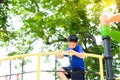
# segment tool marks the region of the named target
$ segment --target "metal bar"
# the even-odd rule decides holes
[[[88,61],[87,63],[87,58],[84,59],[85,65],[85,70],[83,71],[88,71],[87,67]],[[87,78],[88,74],[85,74],[85,79],[88,80],[88,76]]]
[[[40,56],[53,55],[66,54],[70,54],[71,56],[71,53],[63,52],[40,52],[42,53],[38,53],[34,54],[36,53],[24,54],[12,56],[5,58],[1,58],[0,61],[1,63],[1,61],[10,60],[18,58],[21,58],[33,56]],[[90,57],[99,58],[103,58],[103,56],[95,54],[88,53],[84,53],[84,57]]]
[[[1,61],[10,60],[18,58],[21,58],[33,56],[42,56],[51,55],[55,55],[59,53],[56,52],[43,52],[39,53],[36,53],[24,54],[12,56],[4,58],[1,58],[0,61],[1,63]]]
[[[24,68],[24,59],[22,59],[22,68],[21,72],[22,72],[21,76],[21,80],[23,80]]]
[[[56,69],[57,71],[57,56],[55,56],[55,71]],[[57,80],[57,76],[56,78],[57,74],[56,71],[53,72],[55,72],[55,80]]]
[[[17,74],[20,74],[18,75],[23,74],[35,73],[37,71],[30,71],[26,72],[22,73],[23,72],[19,73],[10,74],[8,75],[7,73],[7,77],[8,76],[13,76]],[[85,73],[88,74],[93,74],[100,75],[100,72],[96,72],[90,71],[88,72],[76,72],[79,74]],[[40,72],[67,72],[65,71],[57,71],[45,70],[40,70]],[[3,76],[0,76],[1,77],[5,77],[6,75],[1,75]],[[66,71],[69,72],[71,71]],[[75,73],[74,71],[73,73]],[[116,77],[116,79],[117,79],[117,78]],[[119,78],[118,77],[118,79],[119,79]]]
[[[99,58],[103,58],[103,56],[101,55],[94,54],[88,53],[84,53],[84,57],[88,57]]]
[[[7,75],[8,76],[13,76],[17,74],[24,74],[31,73],[35,73],[37,71],[28,71],[30,72],[26,72],[22,73],[23,72],[19,73],[11,74]],[[1,75],[3,76],[0,76],[1,77],[5,77],[6,75]]]
[[[66,54],[68,54],[73,55],[71,53],[63,52],[40,52],[42,53],[32,54],[25,54],[12,56],[5,58],[0,59],[0,63],[2,61],[15,59],[19,58],[23,58],[27,57],[36,56],[38,57],[37,64],[36,74],[37,76],[37,80],[40,80],[40,56],[53,55]],[[84,57],[90,57],[97,58],[101,58],[102,60],[103,56],[89,53],[84,53]]]
[[[12,69],[11,71],[12,67],[11,64],[12,66],[12,62],[11,59],[9,64],[10,66],[10,74],[12,73]],[[9,76],[9,80],[11,80],[11,76]]]
[[[40,54],[37,59],[37,66],[36,73],[37,77],[36,75],[37,80],[40,80]]]
[[[100,58],[99,59],[99,67],[101,80],[104,80],[104,76],[103,69],[103,61],[102,60],[104,59]]]
[[[106,74],[106,80],[114,80],[113,76],[113,72],[112,61],[112,56],[110,50],[110,37],[107,37],[107,36],[103,38],[104,50],[104,56],[105,60]]]

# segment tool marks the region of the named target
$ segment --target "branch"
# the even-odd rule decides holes
[[[4,1],[5,0],[0,0],[0,3],[3,3]]]
[[[85,48],[83,50],[88,53],[92,53],[88,50],[87,43],[88,43],[87,39],[91,41],[91,44],[95,47],[97,47],[95,48],[99,51],[97,52],[100,52],[98,45],[97,45],[95,37],[91,34],[90,35],[86,35],[87,32],[78,32],[77,34],[81,35],[82,37],[82,42]]]
[[[32,47],[31,44],[35,42],[37,39],[38,38],[34,39],[30,42],[30,43],[29,47],[26,49],[25,53],[27,53],[30,49]]]
[[[50,42],[47,40],[48,41],[44,43],[48,45],[49,45],[54,43],[63,41],[67,41],[67,38],[61,38],[63,39],[54,40]]]
[[[0,32],[2,32],[8,34],[10,32],[5,30],[0,30]]]

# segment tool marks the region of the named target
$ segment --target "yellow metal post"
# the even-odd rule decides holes
[[[37,60],[37,67],[36,72],[37,78],[36,76],[37,80],[40,80],[40,55],[36,56],[38,57]]]
[[[116,78],[114,79],[116,80],[120,80],[120,77]]]
[[[99,58],[99,67],[101,80],[104,80],[104,76],[103,69],[103,63],[102,58]]]
[[[99,71],[100,69],[99,74],[101,79],[99,80],[104,80],[103,65],[103,60],[102,62],[103,56],[94,54],[84,53],[84,57],[89,57],[98,58],[99,60]]]

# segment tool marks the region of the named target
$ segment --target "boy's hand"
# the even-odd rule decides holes
[[[74,55],[75,51],[73,50],[69,50],[66,52],[70,53],[71,56]]]
[[[60,53],[62,53],[62,51],[57,51],[58,55],[57,53],[57,57],[61,59],[64,58],[64,55]]]
[[[61,59],[64,58],[64,55],[57,55],[57,57]]]
[[[73,50],[68,50],[67,52],[72,53],[76,52]]]
[[[71,56],[74,55],[80,58],[83,58],[84,56],[81,52],[81,54],[73,50],[69,50],[66,52],[69,52]]]

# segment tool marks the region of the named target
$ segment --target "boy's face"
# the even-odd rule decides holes
[[[74,49],[76,47],[77,43],[78,42],[68,42],[68,44],[69,48]]]

